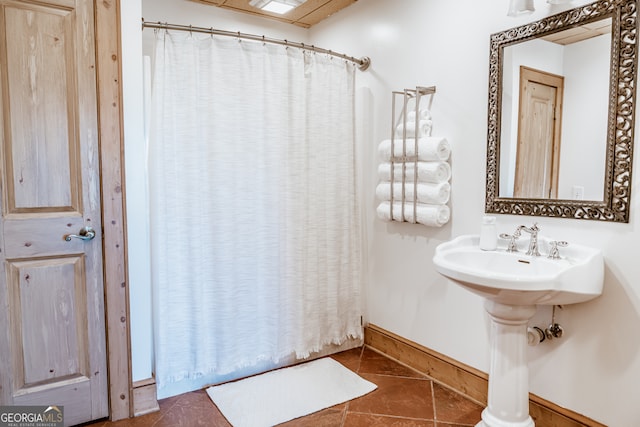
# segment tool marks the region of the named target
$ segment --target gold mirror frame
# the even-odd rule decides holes
[[[633,145],[635,114],[635,98],[637,75],[637,0],[599,0],[534,22],[490,35],[487,168],[485,212],[490,213],[584,219],[629,223]],[[594,21],[607,18],[612,17],[612,29],[605,175],[603,201],[533,199],[499,198],[500,135],[502,98],[503,56],[505,47]]]

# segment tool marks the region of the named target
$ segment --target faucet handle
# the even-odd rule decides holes
[[[519,233],[517,234],[515,233],[512,235],[506,233],[502,233],[498,236],[502,239],[509,239],[509,242],[506,251],[509,252],[518,252],[517,246],[515,242],[519,237]]]
[[[568,246],[568,242],[564,241],[550,241],[551,248],[549,253],[548,258],[555,259],[559,259],[560,255],[558,247],[564,247]]]

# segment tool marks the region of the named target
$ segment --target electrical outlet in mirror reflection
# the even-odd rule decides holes
[[[584,198],[584,186],[577,185],[573,185],[572,188],[572,199],[575,200],[583,200]]]

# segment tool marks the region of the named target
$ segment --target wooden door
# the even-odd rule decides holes
[[[0,305],[0,405],[64,405],[65,424],[70,425],[108,416],[108,405],[102,261],[102,242],[96,87],[93,0],[42,0],[36,1],[0,0],[0,109],[2,213],[0,219]],[[88,240],[74,238],[85,226],[95,229],[95,238]]]
[[[520,96],[514,197],[521,198],[557,198],[560,149],[561,115],[563,92],[563,77],[524,67],[520,67]]]

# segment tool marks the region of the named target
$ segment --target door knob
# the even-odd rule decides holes
[[[84,226],[80,231],[78,235],[74,234],[70,234],[65,236],[65,241],[71,241],[73,237],[74,238],[75,238],[86,241],[91,240],[95,237],[96,234],[94,229],[93,228],[89,226]]]

